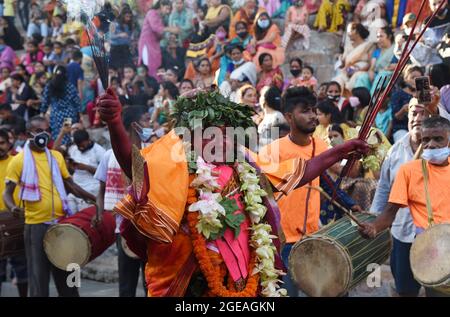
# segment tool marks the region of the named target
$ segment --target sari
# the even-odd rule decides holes
[[[290,20],[288,24],[282,39],[282,45],[286,50],[292,44],[293,48],[297,50],[305,50],[309,49],[310,45],[310,29],[307,23],[308,18],[308,14],[307,10],[305,6],[302,6],[299,14],[294,6],[288,9],[288,15]]]
[[[271,71],[266,73],[262,72],[261,71],[261,76],[256,86],[257,91],[259,92],[263,87],[268,86],[275,86],[279,88],[280,89],[282,89],[283,85],[283,75],[281,69],[277,67],[271,70]]]
[[[260,15],[263,12],[265,12],[265,9],[260,7],[257,12],[254,18],[248,15],[244,8],[239,9],[235,14],[231,20],[230,26],[229,29],[229,38],[234,38],[237,36],[235,27],[237,22],[246,22],[248,31],[251,36],[254,36],[254,24],[256,20],[256,17]]]
[[[351,7],[350,3],[346,0],[335,0],[335,3],[333,3],[329,0],[324,0],[321,5],[317,14],[316,19],[314,23],[314,27],[331,32],[336,32],[345,25],[345,20],[344,13],[350,11]]]
[[[338,82],[342,87],[350,91],[354,88],[359,87],[365,87],[364,82],[360,80],[361,75],[365,74],[367,71],[357,71],[349,76],[345,70],[350,67],[366,68],[370,65],[372,48],[373,48],[373,44],[367,41],[365,41],[357,46],[347,50],[343,53],[344,68],[338,70],[338,74],[333,80]]]
[[[264,53],[267,53],[271,55],[273,59],[273,68],[280,66],[284,63],[285,59],[285,49],[281,45],[281,37],[280,30],[277,25],[273,23],[262,40],[267,42],[263,44],[257,45],[256,49],[256,53],[253,59],[254,64],[258,66],[258,70],[260,70],[259,60],[259,56]],[[269,43],[269,38],[275,33],[275,39]]]

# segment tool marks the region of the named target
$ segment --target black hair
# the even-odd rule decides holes
[[[64,44],[63,43],[59,41],[57,41],[53,42],[53,46],[52,44],[53,47],[56,46],[56,45],[61,47],[62,49],[64,46]]]
[[[117,19],[117,20],[120,25],[128,25],[128,26],[130,29],[130,31],[133,31],[134,25],[134,18],[132,10],[128,7],[123,7]],[[125,23],[125,15],[126,15],[129,14],[132,16],[131,20],[127,23]]]
[[[52,96],[57,97],[55,98],[61,99],[63,96],[66,90],[66,86],[68,82],[67,74],[67,70],[64,66],[58,65],[54,70],[54,74],[49,84],[49,90]]]
[[[43,122],[47,123],[47,119],[39,115],[36,115],[29,119],[29,120],[26,124],[26,130],[31,130],[32,127],[34,122],[38,122],[45,123]]]
[[[44,45],[44,46],[48,47],[53,48],[53,44],[54,45],[50,40],[47,40]]]
[[[8,111],[12,111],[12,108],[10,104],[8,103],[2,103],[4,104],[0,104],[0,111],[4,110]]]
[[[126,68],[130,68],[134,70],[136,73],[136,67],[132,64],[127,64],[123,66],[124,70]]]
[[[159,9],[163,6],[172,6],[172,2],[168,0],[162,0],[158,1],[155,5],[154,4],[152,8],[155,9]]]
[[[388,38],[391,42],[392,44],[394,41],[394,34],[391,27],[389,26],[384,26],[386,27],[382,27],[381,30],[386,34]]]
[[[370,33],[361,23],[353,23],[353,29],[359,34],[361,38],[365,40],[366,39],[369,37]]]
[[[6,142],[10,143],[9,142],[9,133],[7,132],[11,132],[10,131],[4,128],[1,128],[0,131],[0,138],[2,138],[6,140]]]
[[[279,88],[275,87],[276,86],[271,86],[266,92],[264,96],[265,102],[268,107],[277,111],[281,111],[281,100],[282,94]]]
[[[75,39],[74,41],[72,38],[68,38],[65,40],[65,44],[66,46],[71,45],[76,45]]]
[[[167,72],[170,71],[174,73],[174,74],[177,78],[178,80],[179,76],[179,70],[178,66],[174,66],[169,68],[165,71]]]
[[[290,131],[290,127],[287,123],[283,122],[284,123],[281,123],[274,125],[274,128],[278,128],[279,130],[279,135],[281,136],[283,134],[288,134]]]
[[[326,115],[331,114],[330,122],[333,124],[335,123],[339,124],[344,122],[344,120],[339,110],[334,104],[331,100],[327,100],[320,102],[318,105],[318,110]]]
[[[328,82],[326,86],[326,90],[330,89],[328,88],[332,86],[337,86],[342,93],[342,88],[340,84],[336,81],[331,81],[329,82]]]
[[[422,123],[422,129],[436,128],[443,129],[447,130],[447,132],[450,132],[450,122],[449,120],[438,115],[437,115],[425,119]]]
[[[267,17],[270,22],[269,26],[268,27],[264,29],[260,28],[257,22],[256,20],[254,26],[255,30],[255,36],[256,40],[260,40],[264,38],[265,34],[266,35],[272,24],[273,23],[272,20],[267,12],[264,12],[259,15],[258,19],[264,15]]]
[[[142,106],[136,105],[138,106],[128,106],[123,108],[122,117],[122,121],[125,128],[128,132],[131,128],[131,124],[134,122],[138,122],[141,118],[148,110],[146,106]]]
[[[193,84],[192,80],[186,78],[184,79],[180,82],[180,88],[182,84],[184,83],[188,83],[192,86],[191,87],[195,88],[194,83]]]
[[[369,105],[371,97],[370,95],[370,91],[367,88],[363,87],[357,87],[352,90],[352,95],[358,98],[360,103],[360,107],[364,108],[365,107]]]
[[[313,92],[311,92],[308,88],[304,87],[291,87],[286,90],[282,98],[282,113],[291,113],[295,108],[300,106],[303,107],[308,106],[313,107],[317,104],[317,99]]]
[[[225,51],[227,54],[231,54],[234,49],[238,49],[241,53],[244,52],[244,48],[241,44],[237,43],[232,43],[234,44],[230,44],[225,47]]]
[[[210,58],[204,57],[203,57],[199,59],[194,62],[194,67],[198,72],[201,63],[206,60],[210,66],[211,69],[211,63],[209,59]]]
[[[84,141],[88,141],[90,138],[89,133],[85,130],[78,130],[74,132],[73,137],[74,143],[78,145],[79,144]]]
[[[300,68],[303,68],[303,62],[299,57],[295,57],[291,59],[289,63],[290,66],[292,63],[293,62],[297,62],[300,66]]]
[[[305,66],[301,69],[306,69],[310,70],[311,74],[314,75],[314,71],[313,67],[312,67],[308,65]]]
[[[248,26],[246,22],[244,21],[238,21],[237,23],[236,21],[235,28],[236,30],[237,28],[237,26],[240,25],[244,26],[247,30],[248,28]]]
[[[72,59],[75,61],[79,61],[83,59],[83,55],[81,51],[79,50],[75,50],[72,54]]]
[[[38,80],[42,78],[42,77],[46,77],[46,73],[45,71],[43,72],[38,72],[40,73],[36,72],[35,75],[35,79]]]
[[[329,131],[334,131],[340,133],[343,138],[344,138],[344,132],[340,124],[332,124],[329,129],[331,130]]]
[[[264,61],[265,57],[270,56],[272,59],[273,61],[273,56],[269,53],[261,53],[263,54],[259,55],[258,60],[260,66],[262,66],[262,65]]]
[[[23,76],[17,73],[12,75],[9,77],[13,80],[16,80],[21,82],[21,83],[25,82],[25,80]]]
[[[179,91],[177,87],[174,83],[167,81],[165,81],[161,83],[161,87],[162,85],[163,89],[168,90],[170,96],[175,99],[179,96]]]

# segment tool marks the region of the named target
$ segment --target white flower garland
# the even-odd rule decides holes
[[[240,189],[244,192],[245,209],[248,213],[252,225],[251,230],[252,230],[250,242],[252,247],[256,249],[257,260],[255,268],[250,274],[260,274],[260,283],[262,287],[262,295],[266,297],[276,297],[287,296],[287,291],[279,286],[280,281],[279,276],[286,274],[275,268],[275,257],[276,249],[272,241],[278,237],[270,234],[272,229],[270,225],[261,222],[266,213],[267,209],[262,203],[262,198],[268,194],[259,186],[259,179],[254,168],[246,162],[237,164],[237,168],[241,184]],[[201,157],[197,157],[197,168],[196,172],[197,176],[191,184],[192,187],[196,188],[199,194],[199,200],[195,203],[191,204],[188,209],[190,212],[199,211],[199,222],[196,229],[208,240],[212,232],[217,234],[222,228],[222,224],[219,219],[219,214],[225,215],[225,209],[219,204],[223,198],[220,193],[215,193],[220,187],[217,181],[218,177],[213,174],[214,165],[206,163]]]

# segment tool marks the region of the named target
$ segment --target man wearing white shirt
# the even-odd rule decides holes
[[[422,122],[429,114],[425,106],[418,104],[417,99],[413,98],[409,104],[408,119],[408,128],[409,132],[398,141],[393,146],[389,151],[383,163],[377,188],[371,208],[371,212],[380,213],[384,210],[388,202],[390,191],[398,170],[400,166],[412,160],[421,142],[421,126]],[[418,296],[421,286],[414,278],[412,273],[409,259],[410,249],[415,237],[415,227],[410,212],[409,208],[401,208],[398,212],[391,228],[391,233],[393,237],[393,247],[390,260],[391,270],[394,277],[396,292],[401,296]]]
[[[85,190],[95,195],[98,195],[100,185],[98,180],[93,177],[99,164],[106,151],[103,147],[91,140],[87,131],[83,130],[74,131],[73,137],[75,145],[71,146],[68,151],[70,158],[73,163],[75,171],[73,175],[74,182]],[[68,198],[70,207],[73,212],[78,212],[90,206],[90,205],[78,198],[70,194]]]

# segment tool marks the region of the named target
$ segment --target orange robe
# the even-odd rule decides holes
[[[184,222],[186,208],[196,200],[196,191],[188,186],[194,178],[188,172],[186,157],[182,143],[173,131],[140,152],[146,162],[150,188],[145,202],[136,202],[132,196],[128,195],[116,205],[115,210],[133,223],[140,233],[149,238],[148,249],[148,258],[145,271],[148,290],[148,296],[183,296],[194,273],[198,268],[197,261],[192,252],[192,243]],[[303,176],[306,165],[302,159],[296,158],[282,162],[271,162],[265,157],[259,157],[255,154],[249,153],[268,178],[277,191],[287,194],[298,186]]]

